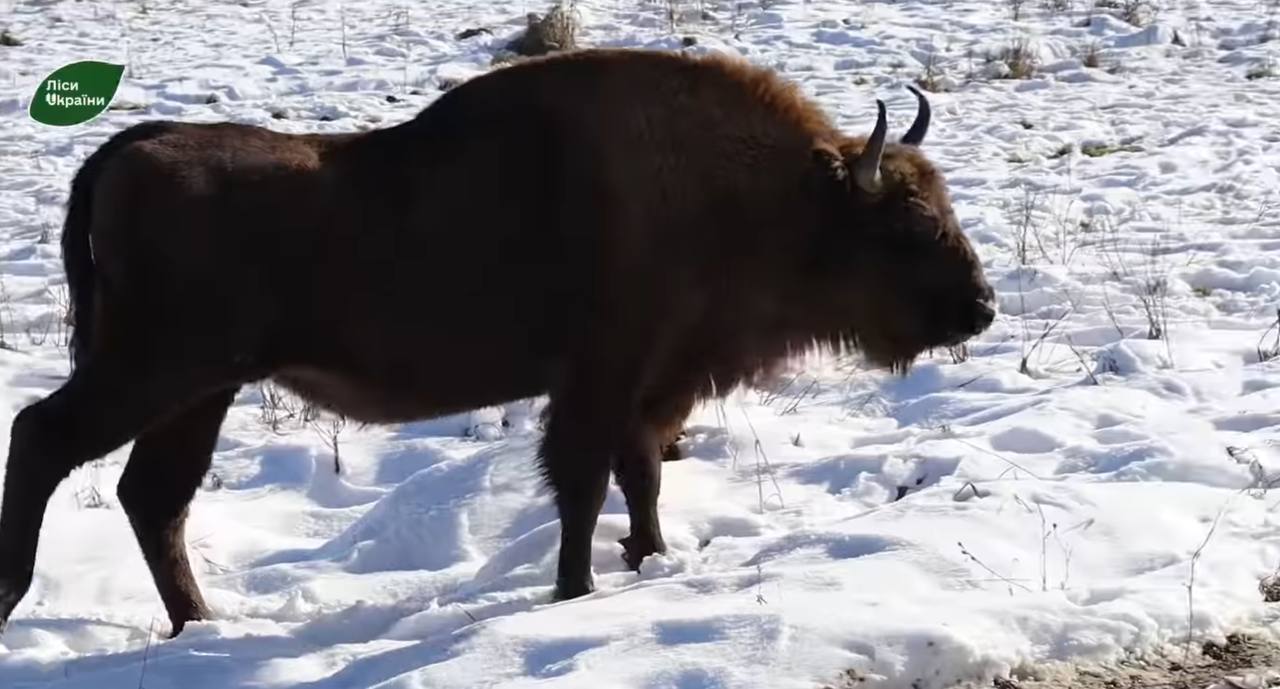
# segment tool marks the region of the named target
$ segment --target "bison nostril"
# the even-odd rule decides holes
[[[974,324],[978,332],[985,330],[994,320],[996,312],[993,301],[985,300],[976,300],[975,305],[975,311]]]

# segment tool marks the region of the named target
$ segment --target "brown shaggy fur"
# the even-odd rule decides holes
[[[182,543],[186,508],[207,468],[224,414],[241,384],[271,377],[328,408],[365,422],[402,422],[548,393],[551,409],[539,456],[561,516],[561,545],[556,594],[565,599],[591,591],[590,541],[612,468],[627,500],[632,525],[623,554],[632,567],[664,547],[657,515],[661,448],[699,399],[722,393],[815,342],[859,347],[871,361],[901,369],[927,348],[962,341],[990,324],[990,288],[952,213],[942,178],[916,147],[890,142],[883,157],[883,186],[869,193],[853,183],[849,170],[865,139],[843,136],[791,83],[741,61],[611,49],[563,54],[502,68],[449,91],[409,122],[359,135],[289,135],[237,124],[145,123],[118,133],[88,158],[74,179],[62,242],[76,318],[73,375],[58,391],[21,411],[13,423],[0,528],[0,622],[7,618],[30,585],[40,525],[50,492],[74,468],[135,439],[118,492],[176,631],[207,614]]]

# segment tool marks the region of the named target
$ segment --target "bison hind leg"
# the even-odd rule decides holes
[[[171,622],[171,636],[177,636],[188,622],[208,618],[208,611],[189,564],[184,534],[189,504],[209,467],[222,422],[235,394],[235,387],[205,397],[177,415],[145,431],[136,441],[118,487],[118,495]]]
[[[607,490],[608,476],[608,448],[603,438],[597,438],[595,433],[583,430],[566,412],[567,406],[559,406],[550,421],[540,449],[540,457],[544,474],[554,493],[561,529],[559,560],[554,599],[567,600],[591,593],[594,589],[590,564],[591,541]]]
[[[156,419],[237,380],[233,372],[154,360],[142,355],[99,352],[75,369],[67,382],[57,391],[20,411],[13,423],[0,512],[0,629],[29,588],[32,580],[40,530],[47,504],[55,488],[74,468],[102,456],[132,440]]]

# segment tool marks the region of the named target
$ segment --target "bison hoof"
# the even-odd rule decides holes
[[[632,535],[619,539],[618,543],[623,546],[624,552],[622,557],[632,571],[639,572],[641,563],[646,557],[658,553],[665,552],[665,545],[659,537],[655,543],[653,539],[642,539]]]
[[[662,446],[660,452],[661,462],[677,461],[684,458],[680,450],[677,443],[681,440],[687,438],[687,432],[682,429],[667,443]]]
[[[202,621],[208,617],[203,611],[195,614],[190,614],[183,618],[179,618],[171,619],[171,631],[169,635],[170,639],[176,638],[184,629],[186,624],[193,621]]]
[[[590,577],[583,580],[575,580],[561,579],[557,580],[553,596],[553,600],[558,601],[565,601],[580,597],[592,593],[595,589],[594,585]]]
[[[26,587],[16,586],[9,582],[0,582],[0,633],[4,633],[3,632],[13,611],[21,600],[25,593]]]

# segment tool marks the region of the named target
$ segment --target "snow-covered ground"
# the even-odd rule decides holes
[[[1008,3],[971,0],[684,2],[673,32],[664,1],[598,0],[579,3],[584,44],[679,49],[682,36],[696,36],[695,50],[731,51],[783,71],[854,132],[870,129],[876,96],[886,99],[899,132],[915,113],[904,83],[928,73],[939,88],[927,151],[948,174],[957,211],[998,289],[1001,315],[960,361],[940,351],[903,379],[834,358],[805,358],[767,389],[748,389],[694,412],[682,462],[666,464],[661,510],[671,551],[628,573],[614,541],[626,532],[624,501],[612,487],[596,540],[597,594],[551,605],[558,523],[533,470],[538,399],[438,421],[343,431],[341,476],[319,434],[288,425],[275,435],[261,424],[257,389],[245,389],[232,411],[187,528],[193,563],[216,617],[169,641],[164,613],[113,492],[127,448],[79,470],[54,495],[43,532],[35,584],[0,641],[0,686],[101,687],[777,687],[832,685],[934,688],[1023,671],[1050,661],[1095,661],[1277,624],[1257,585],[1280,564],[1280,496],[1266,493],[1268,476],[1280,470],[1280,341],[1274,328],[1280,285],[1280,2],[1165,0],[1141,29],[1108,14],[1032,0],[1015,22]],[[69,177],[107,135],[142,119],[235,120],[292,132],[345,131],[402,122],[430,102],[442,83],[478,75],[539,2],[393,1],[10,0],[0,4],[0,24],[24,45],[0,48],[0,309],[0,423],[57,386],[68,369],[57,320],[66,297],[57,244]],[[29,121],[25,107],[40,77],[78,58],[129,64],[115,110],[84,126],[56,130]],[[1022,44],[1039,65],[1031,79],[997,79],[1006,68],[983,57]],[[493,31],[460,41],[454,35],[473,26]]]

